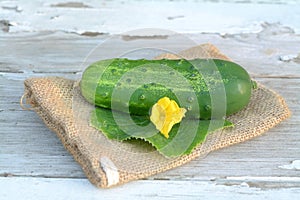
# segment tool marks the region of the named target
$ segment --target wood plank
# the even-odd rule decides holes
[[[294,161],[299,160],[300,150],[299,137],[300,111],[299,107],[300,101],[299,95],[294,92],[299,90],[300,84],[300,79],[263,78],[259,78],[258,81],[277,91],[286,98],[287,102],[293,113],[292,117],[265,134],[252,140],[210,153],[205,159],[197,159],[183,166],[173,170],[150,177],[150,179],[185,180],[212,179],[231,176],[249,176],[300,177],[300,171],[296,169],[292,169],[280,168],[280,166],[289,165]],[[48,130],[34,112],[26,111],[21,110],[18,104],[19,99],[23,91],[22,80],[13,80],[2,77],[0,81],[4,94],[1,98],[0,105],[2,110],[0,113],[1,138],[0,143],[1,148],[0,161],[0,175],[5,176],[8,174],[15,176],[67,177],[75,177],[80,178],[85,177],[82,171],[72,158],[64,149],[55,134]]]
[[[255,77],[300,77],[299,59],[297,56],[300,52],[300,36],[291,32],[285,33],[284,27],[276,25],[267,25],[261,33],[252,33],[240,35],[200,34],[187,34],[167,35],[166,38],[140,36],[142,37],[130,36],[132,40],[124,40],[124,35],[116,36],[81,37],[76,35],[53,32],[35,33],[8,35],[0,37],[0,48],[6,50],[1,54],[0,71],[2,75],[11,79],[22,79],[34,76],[50,76],[58,73],[79,78],[81,73],[89,63],[102,59],[114,57],[125,56],[132,58],[151,58],[159,53],[164,49],[172,52],[176,52],[203,43],[209,42],[216,45],[223,52],[234,60],[242,65]],[[88,62],[84,63],[85,59],[98,44],[102,44],[88,58]],[[285,56],[296,56],[286,60],[280,60]],[[148,50],[152,46],[155,50]]]
[[[110,189],[98,189],[94,187],[85,179],[36,178],[17,178],[13,177],[7,178],[0,177],[0,187],[5,189],[0,191],[0,195],[6,199],[28,199],[33,200],[37,199],[41,200],[45,199],[49,199],[49,194],[51,194],[51,198],[58,200],[71,199],[151,199],[204,199],[222,199],[227,200],[229,196],[234,199],[261,199],[262,197],[265,199],[297,199],[300,194],[300,188],[287,188],[283,187],[279,188],[271,188],[265,189],[257,188],[256,185],[249,185],[245,182],[233,183],[225,185],[214,181],[209,182],[203,181],[169,181],[157,180],[153,181],[147,180],[141,180]],[[288,183],[289,181],[283,178],[282,183]],[[27,189],[30,184],[30,190]]]
[[[100,34],[118,34],[125,31],[141,28],[158,28],[167,29],[179,32],[205,32],[233,33],[254,32],[260,30],[265,22],[277,22],[291,27],[299,31],[299,2],[290,0],[286,1],[280,0],[273,1],[269,0],[252,0],[248,1],[228,0],[216,1],[212,0],[188,1],[161,1],[157,2],[141,1],[126,2],[122,1],[107,1],[99,3],[97,0],[90,0],[84,3],[77,2],[77,6],[74,2],[49,0],[45,3],[40,1],[33,1],[29,3],[21,1],[6,1],[0,2],[0,18],[7,21],[0,30],[11,33],[26,32],[60,31],[87,36],[94,36]]]
[[[295,0],[251,0],[245,1],[231,0],[169,1],[160,1],[157,8],[157,3],[144,1],[136,2],[111,1],[99,4],[98,0],[90,0],[85,3],[50,0],[45,3],[38,0],[30,2],[16,1],[0,1],[0,46],[1,50],[0,72],[0,197],[6,199],[49,199],[49,197],[57,199],[218,199],[297,199],[300,195],[300,93],[300,48],[299,3]],[[196,159],[181,167],[141,180],[110,189],[97,189],[90,184],[79,166],[64,148],[56,135],[47,128],[34,112],[21,110],[19,100],[23,92],[23,82],[26,78],[41,76],[59,76],[78,80],[87,64],[82,64],[92,49],[101,44],[98,53],[91,56],[88,62],[106,58],[124,56],[132,58],[151,58],[159,53],[161,49],[176,52],[206,42],[213,43],[232,59],[245,67],[255,79],[284,96],[292,112],[292,117],[261,136],[246,142],[212,152],[203,158]],[[129,33],[123,31],[144,27],[150,27],[170,29],[179,33],[161,30],[136,31]],[[144,15],[154,8],[164,12],[156,12],[154,17],[148,18]],[[210,20],[199,20],[204,17],[210,16]],[[128,16],[128,10],[137,14]],[[198,12],[200,5],[203,12]],[[248,12],[250,8],[256,12]]]

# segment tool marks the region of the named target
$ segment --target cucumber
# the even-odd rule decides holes
[[[148,60],[144,59],[136,60],[131,60],[123,58],[112,59],[99,61],[92,64],[84,71],[80,84],[81,92],[84,98],[91,103],[103,108],[107,108],[129,113],[132,115],[149,115],[152,106],[161,98],[166,96],[178,102],[180,107],[185,107],[188,111],[188,117],[204,119],[221,118],[237,112],[242,109],[249,103],[252,90],[255,85],[246,70],[236,63],[228,61],[216,59],[203,59],[187,60],[183,59],[177,60]],[[156,81],[151,82],[151,77],[156,80],[163,80],[168,83],[168,87],[161,83]],[[183,87],[184,83],[184,79],[191,87]],[[221,99],[214,95],[219,93],[222,94]],[[113,96],[114,89],[116,91],[117,97]],[[123,97],[127,95],[130,95],[130,99]],[[195,96],[190,95],[193,91]]]

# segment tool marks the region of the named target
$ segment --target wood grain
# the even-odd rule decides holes
[[[297,199],[300,192],[300,188],[288,187],[289,188],[281,187],[276,190],[272,189],[261,189],[255,185],[249,185],[245,182],[238,183],[234,182],[223,184],[220,182],[210,181],[210,182],[198,180],[194,181],[178,180],[167,181],[163,180],[141,180],[107,190],[108,189],[98,189],[91,185],[86,179],[50,178],[46,179],[42,178],[0,178],[0,188],[8,188],[5,190],[1,190],[0,195],[5,198],[5,197],[9,196],[13,199],[30,199],[35,198],[41,200],[50,198],[47,194],[51,193],[51,198],[58,200],[71,199],[156,199],[203,199],[216,199],[227,200],[229,196],[235,199],[257,199],[257,197],[264,197],[264,199],[270,199],[274,200],[287,198],[292,199]],[[65,188],[69,188],[69,192],[65,192]],[[31,186],[29,191],[28,185],[32,185]],[[263,181],[268,182],[271,184],[271,181]]]
[[[53,30],[28,32],[0,33],[0,46],[1,50],[0,61],[0,187],[0,196],[9,199],[21,198],[26,199],[45,199],[51,195],[56,199],[77,198],[109,198],[114,199],[123,197],[145,199],[149,198],[166,199],[191,198],[221,199],[236,198],[251,199],[258,197],[269,199],[296,199],[300,194],[300,175],[299,166],[295,164],[300,160],[300,93],[300,69],[299,64],[300,42],[300,36],[284,25],[268,23],[257,33],[227,34],[215,33],[198,33],[167,35],[163,37],[152,37],[125,35],[80,35],[63,31]],[[274,90],[284,97],[292,112],[292,117],[285,121],[261,136],[245,142],[212,152],[204,158],[194,160],[183,166],[151,177],[109,190],[96,189],[88,182],[80,167],[63,147],[56,135],[47,128],[34,112],[22,110],[19,105],[19,101],[24,89],[23,82],[26,78],[41,76],[59,76],[72,79],[79,79],[82,72],[86,66],[83,62],[92,49],[101,44],[99,54],[91,56],[88,61],[124,55],[133,58],[138,58],[142,57],[151,58],[157,54],[156,50],[147,50],[143,49],[127,54],[123,53],[129,49],[140,47],[162,47],[176,53],[190,46],[208,42],[213,43],[223,52],[248,70],[253,78],[259,82]],[[90,8],[71,8],[75,9],[92,9]],[[33,189],[28,193],[28,186]],[[174,17],[173,21],[181,19]]]
[[[289,106],[293,113],[292,117],[278,126],[258,138],[211,153],[204,159],[198,159],[180,168],[161,174],[155,176],[155,178],[162,179],[171,179],[178,178],[189,179],[193,178],[198,179],[203,177],[214,177],[218,176],[223,177],[234,175],[239,176],[300,176],[300,171],[279,169],[279,166],[287,164],[299,158],[300,153],[298,128],[300,121],[299,97],[293,93],[300,89],[300,79],[291,79],[261,78],[256,80],[275,90],[285,97]],[[5,83],[3,99],[10,100],[11,103],[7,102],[1,102],[2,111],[0,120],[2,136],[0,143],[2,147],[0,165],[1,163],[0,174],[8,173],[17,176],[73,177],[84,177],[82,171],[69,154],[65,151],[60,142],[52,132],[48,130],[34,112],[26,111],[21,110],[18,103],[23,91],[22,88],[23,81],[7,80],[0,79],[1,86]]]
[[[33,33],[26,35],[9,35],[0,37],[0,48],[5,49],[1,55],[0,72],[7,73],[6,76],[13,75],[12,79],[17,78],[24,78],[32,76],[51,75],[61,73],[65,76],[80,74],[86,66],[85,58],[89,63],[101,59],[114,57],[125,56],[132,58],[137,58],[141,57],[152,58],[161,48],[175,53],[187,48],[203,43],[211,43],[218,47],[221,51],[246,68],[254,77],[283,77],[300,78],[300,73],[299,62],[287,61],[281,61],[279,56],[292,55],[298,55],[300,52],[300,37],[291,33],[287,35],[280,32],[281,27],[275,27],[271,26],[265,28],[264,32],[256,34],[234,35],[205,34],[175,35],[168,36],[167,39],[153,38],[142,38],[127,41],[122,39],[122,36],[102,36],[89,38],[63,33]],[[136,48],[141,48],[131,53],[127,52]],[[155,48],[152,51],[148,50],[149,47]],[[92,51],[95,47],[96,51]],[[92,52],[91,56],[88,55]]]

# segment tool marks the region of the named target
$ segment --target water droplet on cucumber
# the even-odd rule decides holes
[[[208,111],[211,110],[211,106],[210,105],[206,105],[205,104],[204,109]]]
[[[145,95],[141,94],[143,95],[140,95],[139,99],[142,100],[146,99],[145,98]]]
[[[193,103],[194,99],[193,97],[189,97],[188,96],[187,101],[191,103],[192,101]]]
[[[183,64],[184,60],[185,59],[181,59],[178,63],[178,65],[179,65]]]
[[[103,94],[102,92],[102,97],[107,98],[108,96],[108,92],[104,92]]]
[[[107,128],[108,126],[107,121],[103,121],[102,125],[104,127],[102,128]]]

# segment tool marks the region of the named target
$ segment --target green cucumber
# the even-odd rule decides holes
[[[255,86],[246,70],[236,63],[228,61],[216,59],[203,59],[187,60],[183,59],[177,60],[148,60],[144,59],[136,60],[131,60],[123,58],[115,58],[117,59],[104,60],[96,62],[91,65],[84,71],[80,84],[82,96],[91,103],[103,108],[107,108],[129,113],[132,115],[149,115],[152,106],[161,98],[166,96],[177,101],[180,107],[185,107],[188,111],[187,113],[188,117],[204,119],[221,118],[237,112],[242,109],[249,103],[252,90]],[[162,80],[163,83],[155,81],[151,82],[151,77]],[[167,81],[169,85],[168,87],[162,84]],[[130,95],[130,99],[123,97],[127,95]],[[190,92],[195,93],[194,99]],[[190,87],[186,88],[186,82]],[[222,97],[217,95],[222,93]]]

